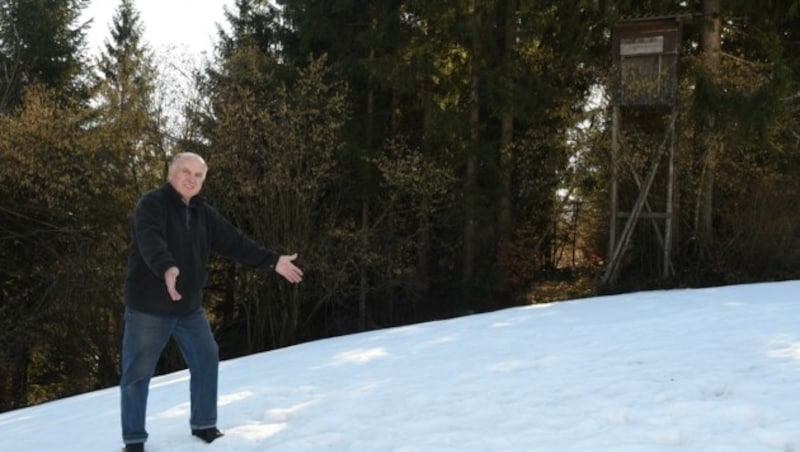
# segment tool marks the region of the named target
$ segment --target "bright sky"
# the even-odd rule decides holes
[[[208,446],[189,434],[189,374],[184,370],[152,380],[148,410],[149,452],[239,451],[354,452],[792,452],[800,448],[800,280],[704,289],[644,292],[523,307],[322,340],[223,362],[220,369],[219,426],[226,435]],[[117,387],[0,414],[0,450],[5,452],[120,451],[119,396]]]
[[[216,39],[216,24],[227,25],[224,16],[224,6],[233,9],[235,0],[135,0],[134,5],[140,14],[140,18],[144,26],[144,38],[153,50],[157,51],[165,47],[174,46],[180,49],[186,48],[190,53],[199,54],[204,51],[210,52]],[[84,12],[83,20],[94,18],[93,23],[87,37],[88,49],[96,55],[105,41],[110,38],[109,30],[113,16],[122,1],[118,0],[91,0]]]

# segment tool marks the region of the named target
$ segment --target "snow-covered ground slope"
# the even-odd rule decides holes
[[[188,434],[188,374],[185,370],[153,379],[148,412],[149,451],[435,452],[690,451],[717,452],[800,451],[800,281],[701,289],[644,292],[532,306],[327,339],[223,362],[220,371],[219,426],[227,435],[208,446]],[[120,451],[118,387],[108,389],[0,414],[0,452]]]

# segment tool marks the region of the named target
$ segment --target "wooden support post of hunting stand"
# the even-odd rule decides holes
[[[663,256],[661,277],[666,278],[674,273],[670,252],[672,237],[673,198],[674,188],[674,141],[676,114],[673,112],[667,128],[665,139],[652,153],[649,171],[644,181],[639,176],[631,165],[630,171],[639,189],[639,194],[630,212],[625,212],[618,210],[618,182],[615,176],[618,175],[619,153],[619,142],[612,147],[612,206],[609,245],[609,261],[603,276],[603,283],[607,285],[613,285],[618,277],[621,260],[624,256],[624,251],[640,218],[649,218],[654,224],[654,230],[662,250]],[[664,212],[655,212],[650,208],[647,200],[660,165],[665,153],[667,154],[667,169],[668,173],[667,192]],[[618,221],[623,218],[628,218],[621,234],[617,239],[616,226]],[[661,218],[665,222],[663,235],[655,221]],[[616,136],[618,131],[611,134]]]

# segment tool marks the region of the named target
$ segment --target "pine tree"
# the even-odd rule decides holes
[[[78,24],[79,15],[89,0],[1,0],[0,5],[0,112],[12,109],[22,103],[24,88],[38,82],[62,96],[77,96],[83,99],[87,98],[86,81],[83,77],[87,64],[82,55],[88,23]]]
[[[105,148],[109,150],[109,163],[120,172],[119,177],[127,182],[120,188],[134,197],[153,187],[163,175],[166,150],[163,149],[159,121],[162,113],[153,101],[157,74],[154,66],[152,53],[142,39],[143,29],[139,14],[131,0],[122,0],[115,13],[110,31],[110,39],[105,41],[98,65],[100,73],[97,95],[100,122],[106,133]]]

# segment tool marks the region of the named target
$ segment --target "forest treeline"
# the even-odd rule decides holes
[[[210,168],[203,195],[252,238],[280,251],[298,252],[306,280],[297,287],[222,259],[214,261],[205,301],[224,359],[331,336],[525,304],[610,292],[662,287],[688,287],[795,278],[800,269],[800,0],[617,1],[613,0],[239,0],[222,16],[214,53],[199,64],[170,55],[171,76],[164,71],[163,58],[147,46],[135,0],[120,0],[102,51],[96,56],[86,48],[87,24],[79,20],[87,0],[0,0],[0,412],[118,384],[123,285],[131,213],[140,194],[164,182],[169,159],[179,151],[203,154]],[[618,73],[611,54],[614,26],[636,18],[659,18],[680,22],[679,62],[672,115],[666,120],[658,108],[624,112],[622,120],[639,126],[621,131],[623,163],[612,163],[612,114]],[[631,233],[613,286],[601,278],[609,259],[610,181],[618,177],[619,203],[630,206],[638,196],[654,143],[663,141],[660,124],[673,124],[674,181],[669,272],[665,273],[658,219],[642,220]],[[663,211],[663,164],[646,208]],[[179,353],[169,347],[158,367],[161,373],[183,368]]]

